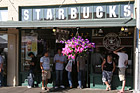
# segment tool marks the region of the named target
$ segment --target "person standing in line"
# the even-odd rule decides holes
[[[28,55],[31,59],[30,63],[29,61],[30,67],[28,78],[28,86],[26,87],[30,88],[34,87],[34,76],[35,64],[37,60],[36,57],[35,57],[33,52],[30,52]]]
[[[30,71],[33,75],[34,76],[33,81],[33,82],[36,81],[37,83],[36,85],[35,83],[35,87],[38,87],[39,82],[39,78],[40,76],[39,75],[41,71],[40,70],[40,63],[38,59],[34,54],[35,53],[31,52],[27,55],[31,58],[30,65],[30,70],[32,71]],[[29,84],[28,88],[34,87],[34,86],[34,82],[32,86],[32,84]]]
[[[3,86],[3,65],[4,61],[2,57],[1,52],[0,53],[0,87]]]
[[[79,55],[77,58],[77,66],[78,78],[78,82],[79,86],[76,88],[82,89],[85,85],[85,72],[86,68],[85,70],[86,66],[86,59],[83,55]]]
[[[49,79],[51,78],[50,65],[50,59],[48,55],[48,52],[49,51],[45,52],[43,57],[40,58],[40,65],[42,72],[42,90],[47,90],[45,89],[49,90],[48,86],[47,88],[48,80]],[[45,83],[45,87],[44,85]]]
[[[102,64],[102,80],[106,85],[106,89],[107,91],[111,90],[111,88],[110,84],[112,79],[113,73],[115,70],[115,62],[113,62],[112,57],[112,55],[110,54],[108,54],[106,60],[105,58]]]
[[[67,61],[65,56],[63,56],[61,49],[58,49],[58,55],[57,53],[54,57],[55,68],[56,74],[56,83],[55,88],[58,88],[59,84],[61,88],[65,88],[65,86],[63,84],[63,73],[64,67],[64,63],[66,63],[66,61]]]
[[[125,75],[126,67],[128,63],[128,55],[126,53],[126,49],[125,51],[124,47],[123,47],[119,49],[115,51],[114,50],[114,54],[117,54],[119,57],[118,63],[119,71],[119,78],[121,82],[122,80],[122,88],[119,93],[124,93],[125,86],[126,82]],[[121,52],[117,52],[120,50],[121,50]]]
[[[70,70],[68,72],[68,80],[70,89],[72,89],[73,86],[72,81],[73,83],[72,78],[73,67],[75,64],[75,59],[70,59],[68,63],[69,64],[71,64]]]

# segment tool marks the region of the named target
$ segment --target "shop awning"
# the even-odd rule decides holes
[[[96,19],[92,20],[69,20],[65,21],[67,20],[63,20],[47,21],[12,21],[0,22],[0,28],[8,28],[23,27],[115,27],[130,26],[136,26],[136,20],[134,19]]]

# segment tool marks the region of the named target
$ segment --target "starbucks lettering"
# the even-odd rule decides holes
[[[72,7],[70,6],[66,7],[66,6],[59,8],[45,7],[37,8],[31,7],[25,8],[27,7],[21,8],[21,21],[33,21],[50,20],[72,20],[89,19],[94,19],[111,18],[128,18],[133,17],[133,9],[134,5],[132,4],[116,4],[114,5],[98,5],[82,6],[83,5],[74,7],[72,5]]]

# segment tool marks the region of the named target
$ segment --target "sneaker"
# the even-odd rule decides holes
[[[59,86],[55,86],[55,89],[59,88],[57,87]]]
[[[66,87],[62,85],[59,87],[64,88]]]
[[[42,90],[45,90],[45,87],[42,87]]]
[[[33,88],[31,86],[27,86],[27,88]]]
[[[72,86],[70,86],[70,89],[72,89]]]
[[[76,88],[81,89],[83,88],[79,86]]]

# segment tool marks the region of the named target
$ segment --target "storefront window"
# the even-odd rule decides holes
[[[32,36],[31,34],[30,36],[30,31],[27,35],[26,31],[23,31],[22,36],[22,43],[21,52],[22,60],[21,58],[22,62],[21,60],[22,64],[21,62],[22,66],[21,71],[25,71],[29,70],[29,63],[28,63],[31,59],[32,58],[28,57],[28,53],[33,52],[36,57],[37,53],[37,35]]]
[[[51,61],[51,65],[53,63],[53,59],[55,50],[56,49],[55,46],[55,36],[53,34],[52,30],[46,30],[48,29],[42,30],[37,29],[35,30],[22,30],[22,34],[21,41],[22,39],[21,46],[21,71],[24,72],[29,71],[29,63],[31,59],[32,58],[28,57],[28,53],[33,52],[36,57],[38,58],[38,63],[41,56],[42,57],[44,52],[47,51],[49,51],[49,56]]]
[[[99,58],[99,55],[100,55],[104,58],[105,58],[107,54],[112,54],[113,58],[113,62],[114,61],[116,65],[116,69],[114,73],[114,75],[118,75],[118,56],[113,53],[113,51],[119,49],[121,47],[125,47],[126,51],[127,49],[126,53],[128,54],[128,64],[126,73],[128,73],[125,75],[131,75],[132,77],[133,73],[133,44],[133,38],[134,28],[127,28],[127,31],[120,31],[121,28],[105,28],[103,29],[94,29],[92,35],[92,41],[95,42],[96,46],[96,48],[95,48],[91,57],[96,59],[93,59],[91,60],[91,64],[93,64],[93,72],[97,74],[101,74],[102,70],[101,69],[101,65],[103,61],[101,57],[100,58],[101,59],[97,59],[95,57]]]
[[[8,36],[7,32],[3,33],[2,34],[0,30],[0,49],[1,55],[3,59],[3,85],[6,86],[7,84],[7,65],[8,51]],[[11,45],[10,44],[10,46],[11,46]]]
[[[81,12],[80,16],[81,14],[81,19],[92,19],[92,6],[83,6],[85,7],[81,7],[81,11],[80,14]]]
[[[43,9],[38,9],[40,8],[36,9],[33,9],[33,21],[39,20],[37,21],[42,20],[43,20]]]
[[[103,18],[105,18],[106,6],[94,6],[94,18],[98,19]]]
[[[8,10],[6,9],[0,9],[0,21],[7,21],[8,19]]]

